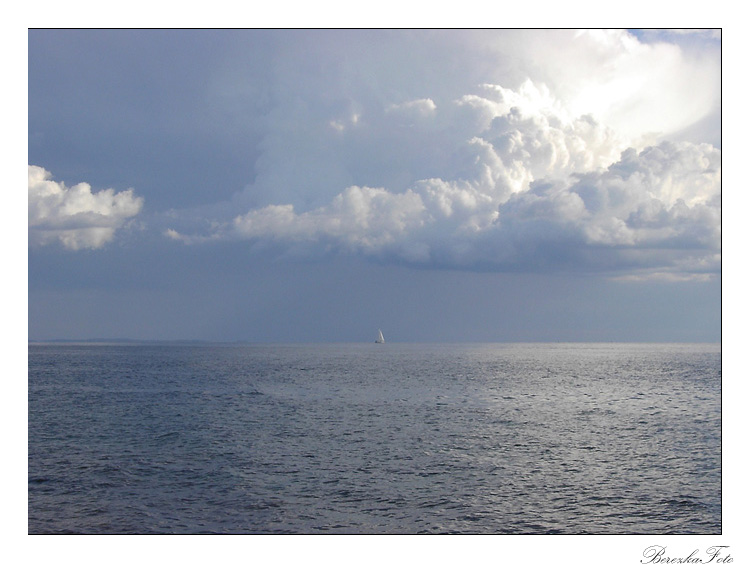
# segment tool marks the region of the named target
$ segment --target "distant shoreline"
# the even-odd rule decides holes
[[[47,339],[45,340],[28,340],[28,345],[63,344],[80,344],[87,345],[100,344],[105,345],[109,344],[124,345],[130,344],[137,345],[147,345],[151,344],[158,345],[162,345],[166,344],[173,345],[247,345],[255,343],[243,341],[228,341],[224,342],[216,341],[190,340],[150,340],[128,339]]]

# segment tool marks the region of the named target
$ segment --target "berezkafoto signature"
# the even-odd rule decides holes
[[[672,556],[667,553],[667,547],[659,545],[652,545],[643,551],[643,559],[639,562],[642,564],[705,564],[714,563],[729,564],[734,561],[729,552],[729,546],[725,545],[717,545],[711,546],[703,553],[696,549],[686,556]]]

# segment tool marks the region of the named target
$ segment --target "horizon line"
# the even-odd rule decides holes
[[[240,339],[234,340],[186,339],[145,339],[123,338],[86,338],[82,339],[64,338],[54,338],[50,339],[28,339],[26,343],[30,345],[37,344],[177,344],[232,345],[317,345],[340,344],[373,344],[373,341],[354,340],[350,341],[256,341]],[[722,344],[722,340],[709,341],[701,340],[652,340],[648,341],[628,340],[574,340],[548,339],[546,340],[502,340],[452,341],[448,340],[422,341],[387,341],[383,344]]]

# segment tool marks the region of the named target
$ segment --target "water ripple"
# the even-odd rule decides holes
[[[29,346],[29,533],[181,533],[410,533],[595,534],[646,533],[716,534],[720,532],[720,357],[718,347],[698,345],[610,345],[322,346],[249,347]]]

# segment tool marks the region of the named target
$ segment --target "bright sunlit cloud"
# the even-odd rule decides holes
[[[91,186],[84,182],[68,187],[63,183],[52,180],[52,174],[42,167],[28,165],[29,228],[29,244],[35,246],[58,242],[68,250],[93,249],[100,248],[113,239],[117,230],[122,228],[142,210],[143,198],[135,196],[132,189],[119,192],[109,189],[92,192]]]

